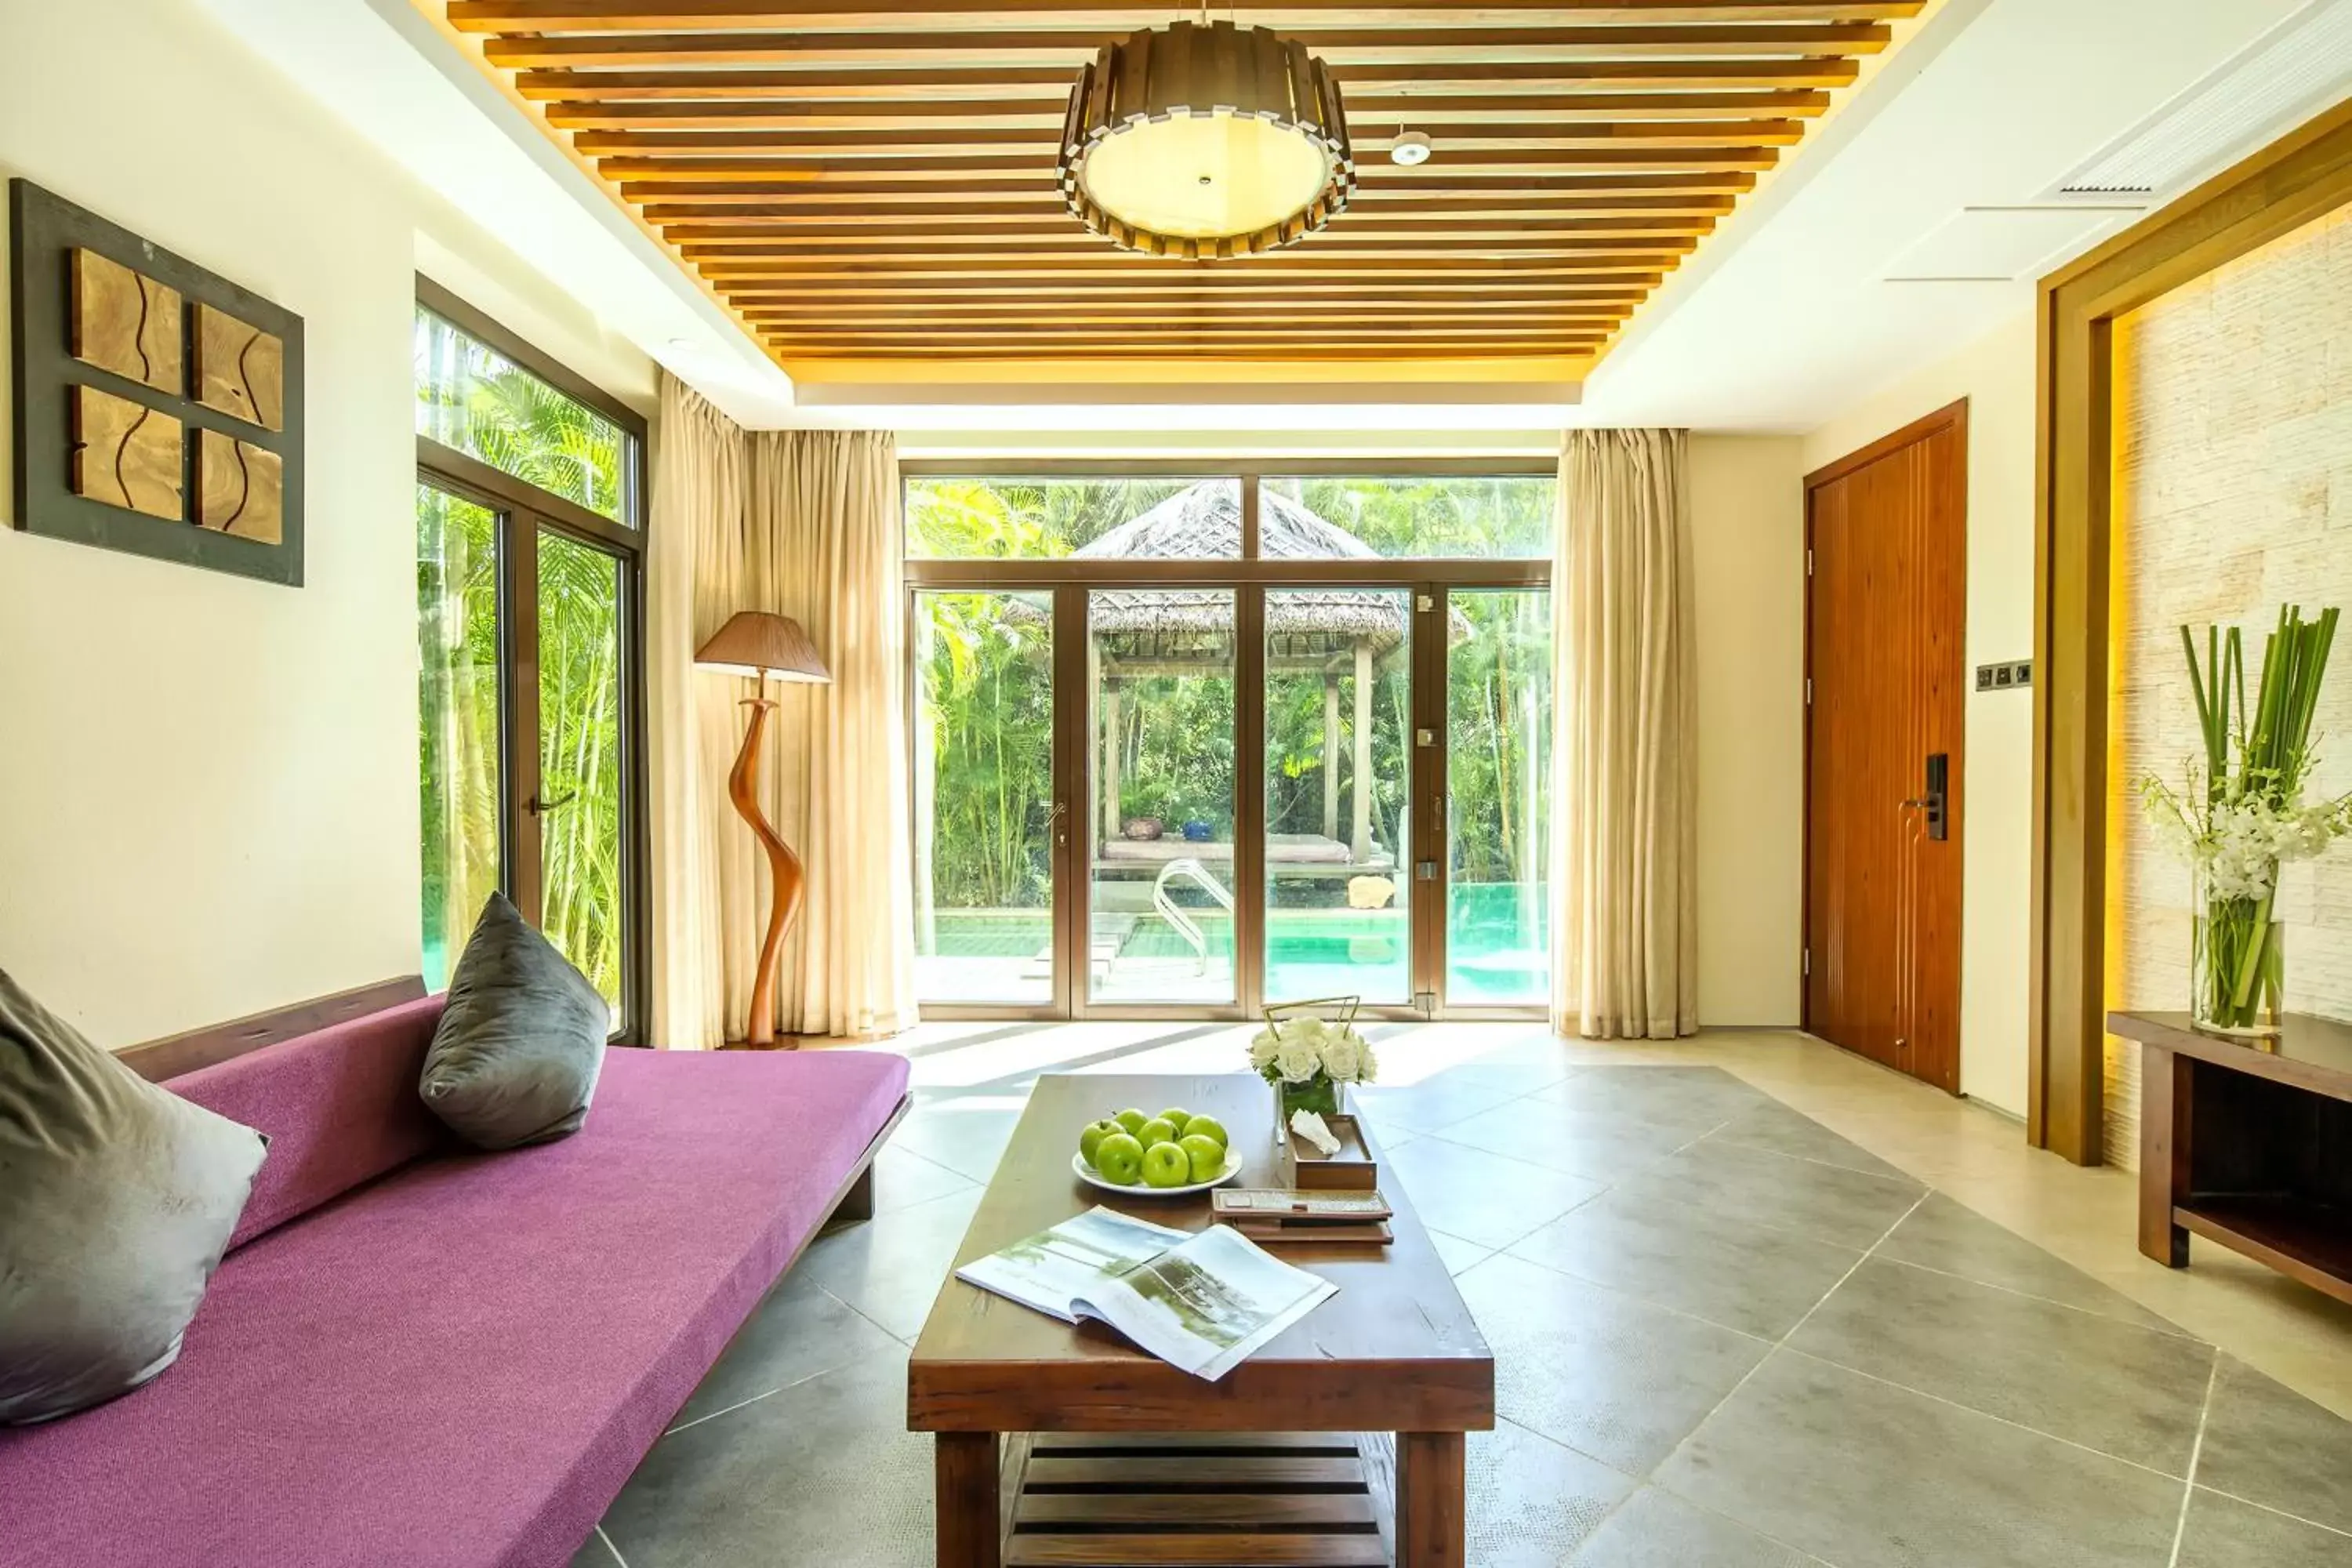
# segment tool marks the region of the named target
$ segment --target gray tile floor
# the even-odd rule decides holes
[[[2346,1568],[2352,1563],[2352,1426],[1716,1067],[1577,1066],[1538,1033],[1496,1032],[1498,1047],[1361,1096],[1400,1185],[1433,1233],[1497,1356],[1498,1429],[1470,1440],[1470,1560],[1487,1568],[1779,1567]],[[827,1233],[773,1294],[648,1457],[573,1568],[915,1568],[930,1561],[928,1440],[902,1430],[906,1355],[1045,1054],[1013,1071],[927,1089],[879,1165],[876,1219]],[[1176,1027],[1109,1054],[1071,1047],[1097,1070],[1201,1070],[1178,1046],[1232,1046]]]

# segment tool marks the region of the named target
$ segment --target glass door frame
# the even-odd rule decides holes
[[[1551,587],[1549,558],[1261,559],[1259,550],[1260,486],[1265,478],[1478,478],[1557,475],[1556,458],[1517,457],[1437,459],[1319,458],[1026,460],[901,459],[900,479],[1233,479],[1241,485],[1242,552],[1236,559],[908,558],[903,564],[908,633],[906,711],[913,758],[913,727],[921,722],[912,652],[919,592],[940,590],[1053,593],[1055,642],[1053,1002],[1034,1005],[921,1003],[925,1020],[1023,1020],[1254,1021],[1263,1014],[1265,963],[1265,598],[1267,589],[1404,589],[1412,595],[1411,702],[1413,739],[1427,731],[1431,743],[1410,745],[1410,810],[1416,832],[1410,860],[1397,868],[1409,886],[1414,1004],[1363,1007],[1360,1017],[1388,1021],[1542,1019],[1544,1006],[1455,1003],[1445,998],[1448,860],[1446,823],[1448,590]],[[1091,958],[1089,824],[1093,758],[1086,598],[1093,588],[1231,588],[1235,595],[1234,1000],[1221,1005],[1090,1002],[1085,982]],[[1434,860],[1435,878],[1423,881],[1417,868]]]
[[[614,558],[617,579],[621,704],[622,945],[620,1018],[613,1044],[644,1045],[650,1004],[648,757],[645,670],[644,506],[647,429],[645,418],[421,276],[417,280],[418,304],[550,384],[614,420],[632,439],[624,465],[623,510],[641,526],[615,521],[425,436],[416,437],[416,481],[488,510],[495,517],[500,678],[500,886],[527,920],[538,926],[543,911],[541,755],[539,642],[538,542],[543,533],[572,539]]]

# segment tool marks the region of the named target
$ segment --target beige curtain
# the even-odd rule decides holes
[[[1560,468],[1561,520],[1555,568],[1555,685],[1559,718],[1553,773],[1558,826],[1554,847],[1553,1023],[1558,1031],[1598,1037],[1670,1038],[1696,1030],[1695,638],[1685,432],[1662,430],[1570,431]]]
[[[887,435],[854,432],[744,432],[665,374],[662,427],[655,456],[648,627],[654,716],[656,1044],[706,1049],[744,1036],[758,940],[771,896],[765,858],[726,796],[726,779],[741,736],[751,680],[695,670],[692,651],[737,610],[763,609],[794,617],[806,627],[835,678],[830,686],[772,685],[779,704],[761,763],[762,808],[807,865],[806,902],[782,954],[776,1026],[780,1032],[851,1037],[896,1031],[915,1022],[904,691],[904,621],[895,445]]]

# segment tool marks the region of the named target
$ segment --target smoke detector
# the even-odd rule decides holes
[[[1395,163],[1409,167],[1418,166],[1429,161],[1433,153],[1433,144],[1428,136],[1418,132],[1402,133],[1393,141],[1389,154]]]

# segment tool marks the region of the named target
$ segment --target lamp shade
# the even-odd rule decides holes
[[[799,682],[827,683],[832,676],[804,629],[794,619],[761,611],[744,611],[737,613],[696,652],[696,665],[723,672]]]
[[[1321,60],[1267,29],[1217,23],[1178,22],[1108,45],[1082,69],[1070,99],[1056,170],[1065,204],[1086,226],[1126,249],[1189,259],[1247,255],[1287,245],[1323,226],[1348,205],[1358,182],[1340,94]]]

